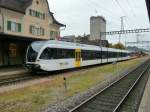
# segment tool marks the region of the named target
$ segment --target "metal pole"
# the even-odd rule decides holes
[[[66,77],[62,78],[64,79],[64,87],[66,91],[67,89],[67,78]]]
[[[120,16],[121,22],[121,30],[119,31],[121,31],[119,35],[119,44],[121,41],[121,32],[124,31],[124,18],[127,16],[122,16],[121,18]]]

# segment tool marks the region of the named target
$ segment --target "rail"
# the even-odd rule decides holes
[[[147,61],[139,66],[134,70],[126,74],[125,76],[111,84],[105,88],[101,91],[91,97],[82,103],[71,110],[68,112],[101,112],[105,111],[110,112],[116,112],[116,111],[120,106],[134,87],[138,82],[141,77],[142,77],[145,72],[149,67],[150,60]]]

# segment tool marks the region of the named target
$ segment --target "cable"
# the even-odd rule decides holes
[[[126,0],[126,1],[130,8],[132,12],[134,17],[136,16],[135,12],[134,11],[130,4],[129,0]]]
[[[122,7],[118,0],[115,0],[115,1],[118,5],[124,14],[125,15],[127,15],[125,11]]]
[[[99,7],[103,8],[100,10],[103,10],[108,14],[111,15],[111,19],[109,15],[107,21],[110,22],[108,21],[113,22],[113,27],[114,27],[118,26],[117,27],[121,24],[118,23],[118,21],[120,17],[121,16],[117,15],[118,17],[118,19],[115,15],[115,18],[113,13],[112,15],[112,12],[108,10],[107,9],[102,7],[103,6],[97,5],[99,4],[91,0],[88,0],[88,4],[89,2],[90,6],[93,5],[95,7],[101,8]],[[105,16],[106,18],[106,13]],[[119,29],[121,28],[116,28]],[[104,9],[105,9],[106,10],[104,10]]]
[[[127,15],[126,11],[125,11],[121,5],[118,0],[114,0],[120,8],[121,10],[124,14],[125,15]],[[130,18],[131,23],[132,23],[136,22]],[[127,1],[129,0],[125,0]],[[128,18],[129,18],[129,17],[128,16]]]
[[[109,12],[109,16],[110,15],[114,18],[115,18],[113,13],[115,12],[113,12],[111,11],[102,6],[94,1],[90,0],[87,0],[89,3],[97,7],[102,9],[103,11],[107,12],[107,15]],[[115,14],[115,15],[116,15],[117,14]]]
[[[87,0],[90,2],[94,4],[96,5],[94,6],[100,7],[106,11],[111,14],[113,13],[115,13],[102,6],[94,1],[90,0]]]

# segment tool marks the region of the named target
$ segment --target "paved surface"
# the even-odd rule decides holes
[[[25,68],[21,67],[9,67],[7,68],[0,68],[0,76],[13,75],[17,74],[26,73],[28,72]]]
[[[145,90],[142,100],[140,105],[139,110],[138,112],[150,112],[150,77],[149,77]]]

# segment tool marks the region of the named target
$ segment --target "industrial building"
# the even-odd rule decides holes
[[[100,35],[100,32],[106,32],[106,21],[104,17],[100,16],[92,16],[90,19],[90,40],[106,40],[106,35]]]
[[[90,17],[90,34],[86,35],[85,33],[83,36],[74,37],[76,36],[64,36],[62,39],[63,41],[72,42],[80,43],[85,44],[95,45],[99,46],[103,46],[107,47],[108,45],[108,41],[106,39],[106,35],[101,35],[101,32],[106,32],[106,21],[104,17],[100,16],[94,16]]]

